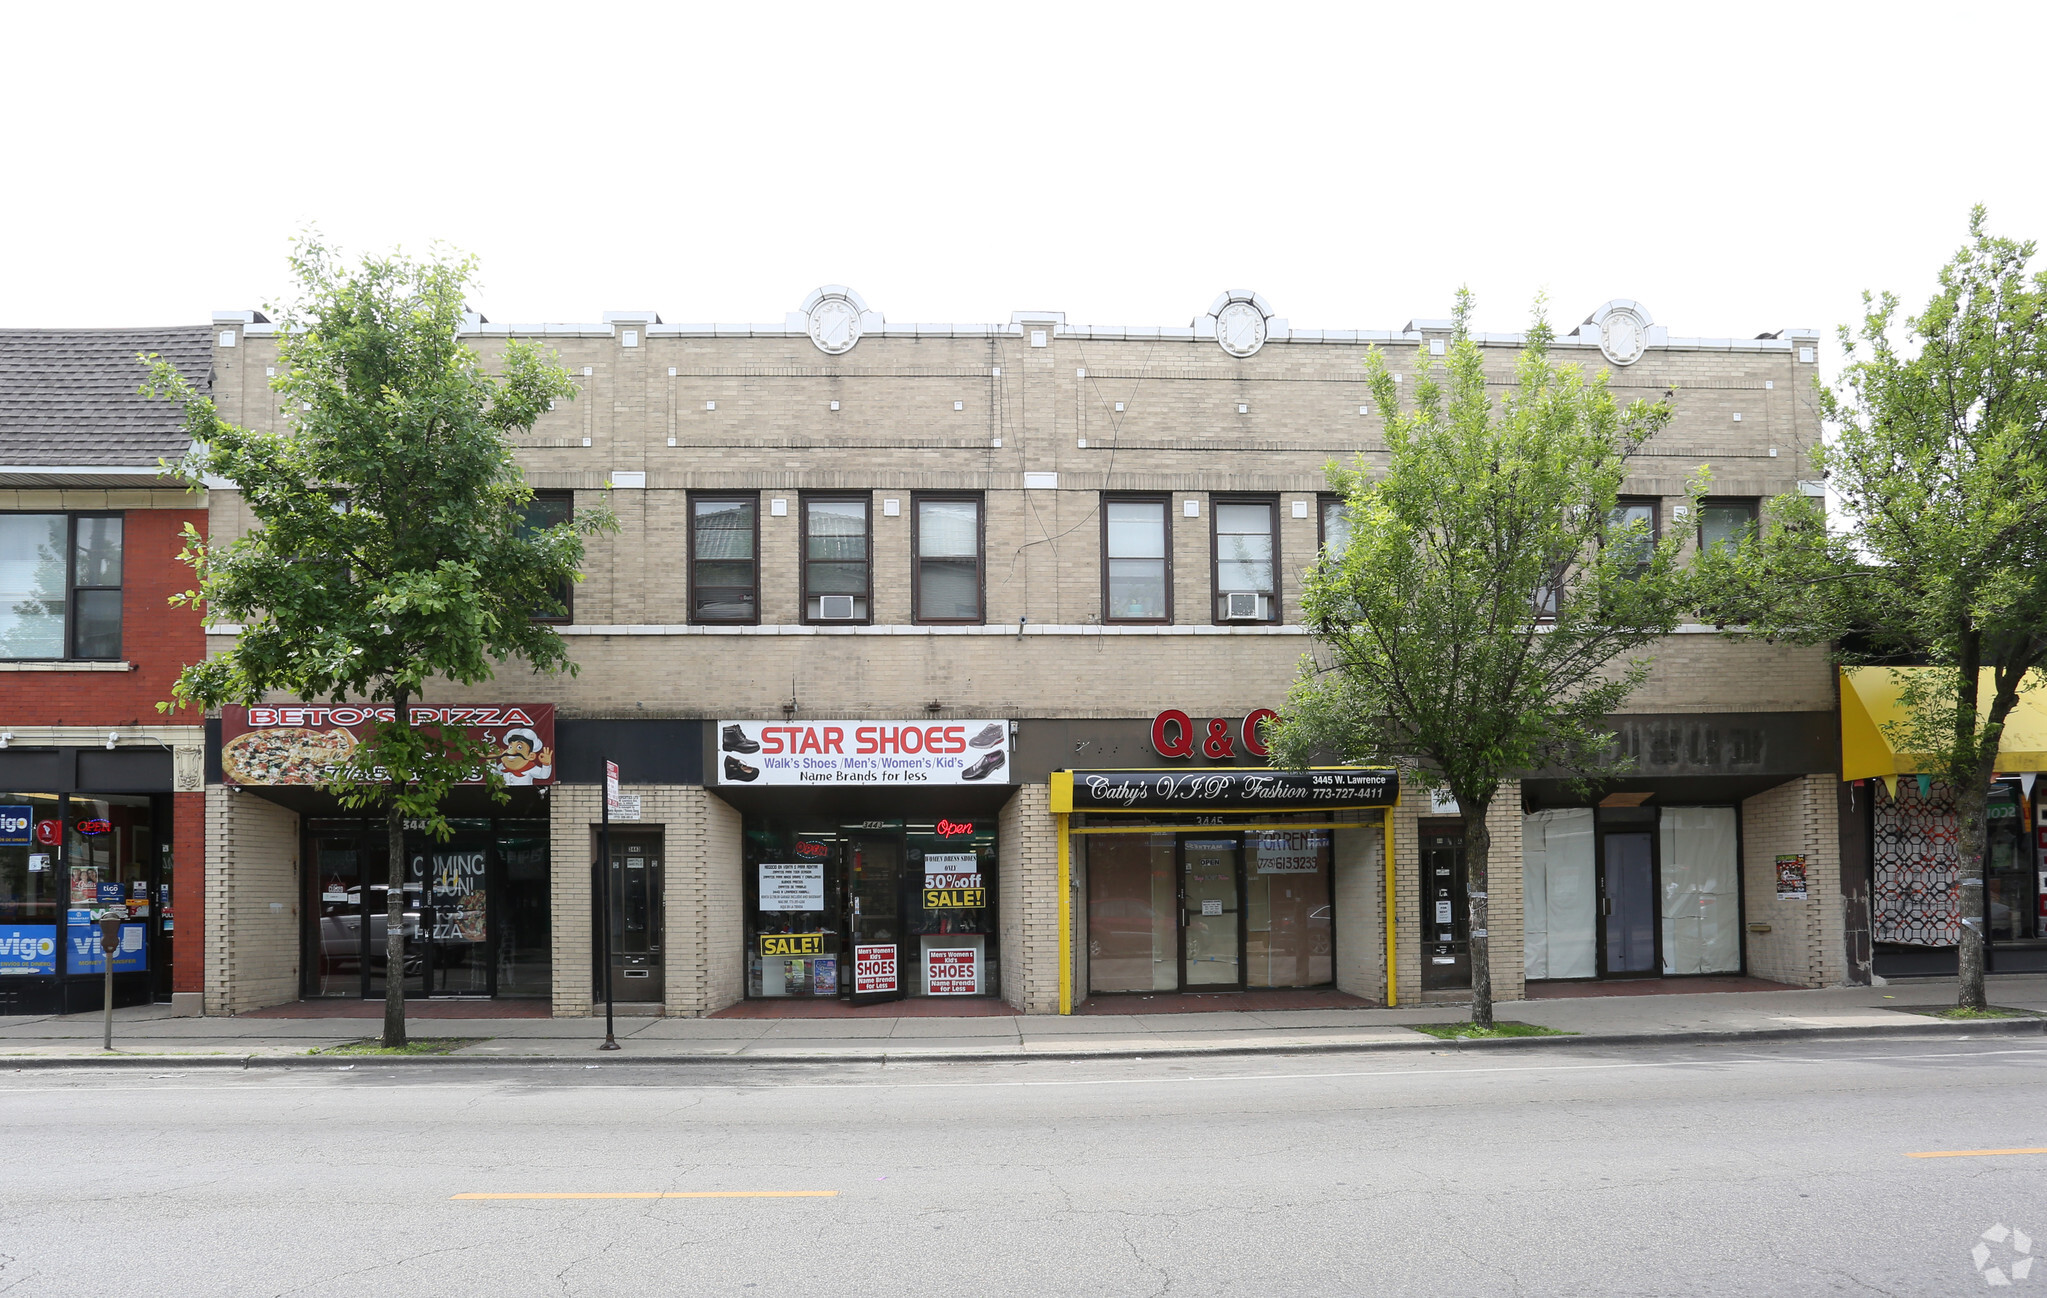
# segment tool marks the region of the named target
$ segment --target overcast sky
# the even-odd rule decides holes
[[[956,4],[455,5],[40,5],[12,10],[0,107],[9,130],[0,225],[0,326],[172,324],[273,300],[285,290],[288,239],[308,222],[351,251],[445,241],[482,258],[477,307],[497,322],[595,321],[605,309],[655,308],[668,322],[778,321],[820,283],[848,283],[893,322],[1002,321],[1015,309],[1063,309],[1073,323],[1185,325],[1224,288],[1258,289],[1298,328],[1387,328],[1445,314],[1460,282],[1478,292],[1480,328],[1519,329],[1540,290],[1566,329],[1606,299],[1636,298],[1677,336],[1734,336],[1853,320],[1864,286],[1923,298],[1980,200],[2000,232],[2047,236],[2047,181],[2036,72],[2047,6],[1759,4],[1274,5]]]

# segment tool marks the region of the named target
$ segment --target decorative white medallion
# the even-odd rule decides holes
[[[1217,338],[1220,346],[1228,353],[1237,357],[1248,357],[1260,350],[1267,338],[1267,325],[1265,315],[1257,305],[1250,301],[1239,300],[1229,303],[1216,316]]]
[[[823,352],[833,355],[843,354],[857,344],[861,336],[861,309],[847,297],[837,294],[822,296],[810,309],[808,315],[808,332],[814,344]]]
[[[1607,359],[1617,365],[1629,365],[1640,359],[1644,351],[1646,342],[1646,327],[1642,318],[1628,307],[1616,307],[1608,310],[1600,324],[1600,348]]]

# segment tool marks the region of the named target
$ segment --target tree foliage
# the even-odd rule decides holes
[[[352,762],[330,786],[347,806],[383,805],[392,831],[391,948],[399,949],[403,822],[415,818],[445,838],[442,802],[454,786],[484,770],[494,795],[503,796],[494,761],[466,731],[414,728],[406,709],[437,682],[475,685],[514,660],[541,674],[576,671],[560,635],[534,615],[562,611],[556,593],[579,575],[585,535],[610,523],[601,509],[548,528],[529,527],[524,512],[532,494],[515,463],[510,435],[575,391],[566,370],[535,344],[511,340],[493,369],[459,339],[475,265],[467,258],[369,257],[354,268],[310,235],[293,248],[296,299],[279,313],[277,375],[271,385],[283,416],[274,430],[235,426],[167,364],[154,360],[146,393],[182,400],[192,448],[178,467],[187,481],[227,480],[256,525],[240,534],[203,537],[188,525],[183,553],[197,584],[172,602],[203,607],[209,619],[241,627],[232,649],[184,669],[166,706],[249,704],[271,695],[388,705],[392,716],[366,726]]]
[[[1921,313],[1902,319],[1896,296],[1865,294],[1862,326],[1839,330],[1846,361],[1838,388],[1820,388],[1821,409],[1832,435],[1818,455],[1846,525],[1831,529],[1819,500],[1791,495],[1770,503],[1772,526],[1754,547],[1709,556],[1700,570],[1709,588],[1722,593],[1717,617],[1809,643],[1841,642],[1844,662],[1918,663],[1948,670],[1900,673],[1902,717],[1886,724],[1887,738],[1898,751],[1937,755],[1937,771],[1953,788],[1962,825],[1963,1004],[1982,1006],[1980,884],[1985,837],[1984,804],[2004,727],[2031,673],[2047,665],[2047,274],[2026,272],[2036,244],[1988,234],[1986,212],[1979,206],[1971,214],[1969,241],[1941,271],[1936,291]]]
[[[1491,1022],[1487,924],[1488,809],[1501,781],[1546,768],[1590,778],[1622,769],[1604,721],[1640,683],[1650,664],[1625,656],[1672,630],[1689,606],[1682,538],[1614,518],[1630,456],[1671,418],[1668,401],[1619,403],[1604,371],[1592,376],[1551,358],[1552,331],[1539,310],[1508,384],[1497,394],[1469,325],[1471,297],[1461,291],[1444,363],[1421,356],[1410,405],[1376,348],[1365,362],[1384,432],[1387,464],[1379,473],[1364,459],[1330,473],[1350,512],[1349,544],[1322,557],[1306,578],[1303,616],[1321,651],[1306,662],[1274,737],[1275,764],[1304,765],[1322,756],[1400,763],[1420,783],[1454,793],[1466,828],[1476,1021]],[[1693,505],[1704,488],[1704,473],[1690,485]]]

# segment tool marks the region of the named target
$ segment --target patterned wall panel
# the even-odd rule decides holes
[[[1873,860],[1874,941],[1929,946],[1953,946],[1959,943],[1959,821],[1948,785],[1935,779],[1923,796],[1915,778],[1909,776],[1899,779],[1894,801],[1879,781],[1871,780],[1867,786],[1874,797]]]

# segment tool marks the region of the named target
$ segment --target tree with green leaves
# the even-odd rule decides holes
[[[1472,296],[1461,290],[1447,356],[1440,366],[1422,354],[1409,407],[1379,350],[1366,359],[1388,457],[1383,472],[1364,461],[1329,471],[1349,510],[1350,537],[1343,549],[1324,554],[1305,579],[1304,621],[1319,644],[1293,688],[1272,745],[1275,766],[1304,766],[1319,758],[1394,762],[1422,787],[1448,790],[1458,800],[1467,858],[1474,1024],[1493,1027],[1488,925],[1491,836],[1486,821],[1501,782],[1541,769],[1563,770],[1584,781],[1624,770],[1605,722],[1645,677],[1648,659],[1624,657],[1670,632],[1690,608],[1680,535],[1656,539],[1648,523],[1616,511],[1630,456],[1672,417],[1668,401],[1618,403],[1604,370],[1592,377],[1550,356],[1553,333],[1540,308],[1515,364],[1513,388],[1497,398],[1489,392],[1484,353],[1468,331]],[[1692,484],[1692,504],[1704,490],[1703,476]]]
[[[183,558],[194,569],[196,588],[172,599],[242,628],[231,650],[185,668],[164,707],[251,704],[273,695],[379,706],[348,764],[328,786],[347,807],[382,806],[389,834],[384,1046],[404,1045],[405,823],[422,819],[439,839],[450,833],[441,807],[451,789],[483,772],[493,797],[505,798],[492,753],[468,730],[414,726],[409,711],[435,681],[476,684],[513,659],[544,675],[576,670],[558,633],[534,616],[562,612],[558,593],[579,576],[585,536],[610,524],[601,509],[550,527],[530,527],[525,511],[532,494],[514,461],[510,435],[575,390],[566,371],[538,346],[514,340],[491,368],[459,338],[475,264],[468,258],[369,257],[353,269],[310,235],[293,247],[297,299],[279,314],[276,391],[286,417],[274,431],[232,426],[166,362],[151,361],[146,393],[182,400],[192,449],[177,468],[188,482],[227,479],[259,525],[240,537],[212,542],[187,525]]]
[[[1865,294],[1862,327],[1839,330],[1846,361],[1838,388],[1819,387],[1820,408],[1831,434],[1818,459],[1845,517],[1831,529],[1820,501],[1793,495],[1770,502],[1771,528],[1754,545],[1706,556],[1700,568],[1703,586],[1723,593],[1715,618],[1808,643],[1841,643],[1844,662],[1929,665],[1938,671],[1899,670],[1900,716],[1882,725],[1895,751],[1934,755],[1933,772],[1951,789],[1959,819],[1960,1007],[1984,1008],[1986,804],[2004,729],[2031,674],[2047,668],[2047,274],[2026,272],[2036,244],[1990,235],[1980,205],[1971,212],[1969,241],[1941,271],[1936,292],[1919,314],[1902,319],[1896,296]]]

